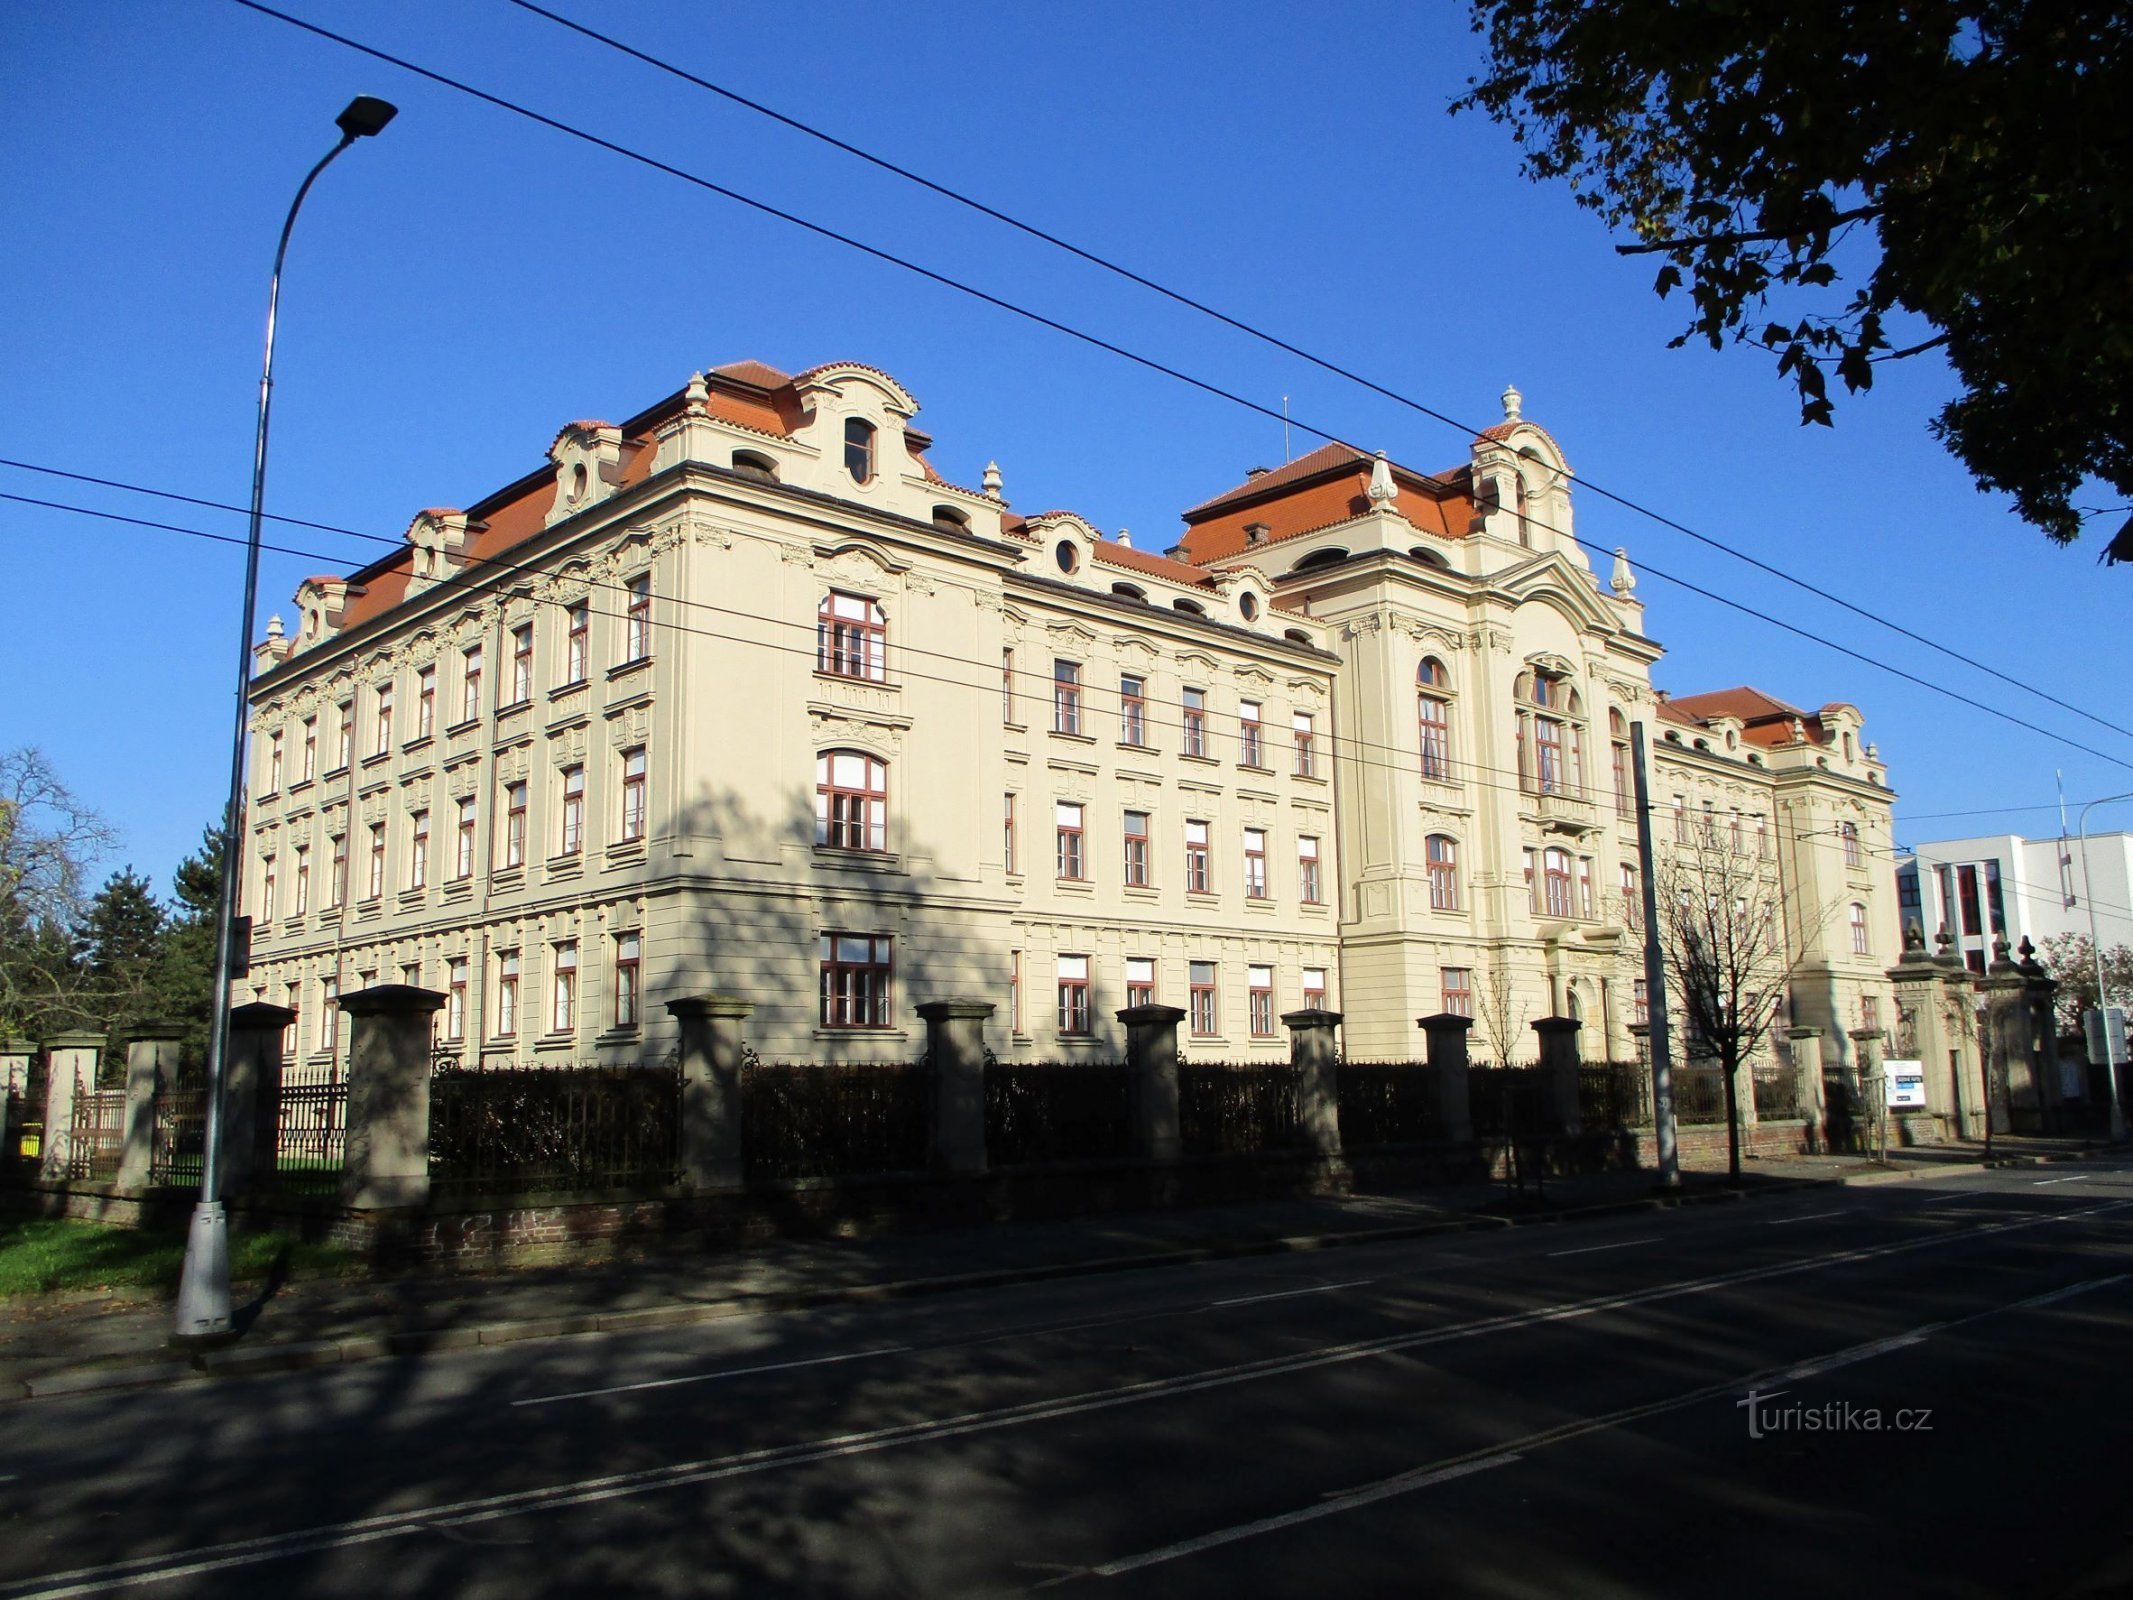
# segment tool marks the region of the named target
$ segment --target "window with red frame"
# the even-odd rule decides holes
[[[821,1025],[826,1028],[874,1028],[889,1026],[892,965],[891,940],[885,936],[828,933],[821,936]]]

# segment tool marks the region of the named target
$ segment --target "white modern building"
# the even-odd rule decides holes
[[[1989,962],[1994,940],[2003,936],[2015,947],[2026,937],[2040,948],[2048,938],[2069,933],[2089,935],[2093,908],[2097,937],[2104,947],[2133,943],[2133,833],[2091,834],[2085,844],[2075,836],[2034,840],[2007,833],[1922,843],[1897,859],[1899,913],[1906,925],[1916,920],[1932,946],[1945,928],[1967,966],[1981,973]]]

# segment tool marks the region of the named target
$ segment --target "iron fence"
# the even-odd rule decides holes
[[[1724,1069],[1716,1063],[1689,1063],[1674,1067],[1672,1074],[1672,1090],[1675,1119],[1680,1124],[1724,1124],[1727,1120],[1724,1075]]]
[[[1544,1136],[1550,1127],[1546,1098],[1549,1078],[1532,1065],[1469,1067],[1469,1120],[1477,1141],[1509,1141]]]
[[[984,1072],[986,1149],[991,1163],[1004,1166],[1052,1162],[1121,1158],[1132,1153],[1133,1074],[1125,1062],[1013,1063],[986,1062]]]
[[[154,1099],[150,1181],[152,1185],[196,1188],[202,1183],[208,1095],[204,1085],[182,1084],[167,1088],[159,1086]]]
[[[124,1143],[127,1095],[123,1089],[96,1089],[78,1079],[67,1136],[66,1175],[70,1180],[109,1180],[116,1176]]]
[[[1797,1071],[1788,1065],[1776,1066],[1758,1066],[1752,1069],[1752,1091],[1754,1108],[1759,1119],[1781,1119],[1799,1117],[1802,1113]]]
[[[1195,1063],[1178,1067],[1181,1148],[1188,1155],[1240,1154],[1297,1147],[1302,1141],[1299,1096],[1302,1072],[1294,1066],[1247,1063]]]
[[[348,1083],[336,1077],[321,1081],[282,1084],[277,1117],[273,1182],[286,1191],[304,1193],[332,1193],[338,1190],[346,1160]]]
[[[437,1069],[431,1078],[429,1166],[433,1190],[528,1192],[664,1186],[679,1179],[681,1074],[675,1065],[458,1065]]]
[[[884,1175],[924,1169],[928,1153],[928,1073],[909,1064],[805,1064],[746,1061],[742,1073],[743,1152],[747,1178],[755,1181]]]
[[[1447,1136],[1442,1111],[1442,1077],[1425,1060],[1387,1063],[1340,1063],[1337,1075],[1339,1123],[1343,1146],[1359,1147],[1441,1139]]]
[[[1580,1127],[1587,1132],[1648,1126],[1653,1118],[1648,1067],[1637,1061],[1586,1063],[1579,1066],[1578,1097]]]

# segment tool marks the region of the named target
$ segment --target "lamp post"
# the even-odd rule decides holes
[[[313,166],[297,190],[281,230],[270,281],[262,378],[259,397],[236,682],[234,723],[211,1000],[211,1021],[201,1197],[191,1219],[176,1308],[175,1333],[179,1340],[213,1338],[228,1333],[231,1322],[226,1213],[221,1202],[221,1096],[227,1057],[239,882],[242,862],[242,806],[246,764],[248,708],[277,314],[282,267],[297,214],[312,185],[329,164],[358,139],[377,135],[397,116],[397,108],[384,100],[358,95],[336,118],[341,140]]]
[[[2096,1003],[2106,1057],[2110,1138],[2115,1144],[2126,1139],[2127,1129],[2118,1080],[2118,1060],[2108,1024],[2103,976],[2104,971],[2094,888],[2088,848],[2087,826],[2090,811],[2099,805],[2133,799],[2133,791],[2090,801],[2082,807],[2079,829],[2082,855],[2084,896],[2087,902],[2097,996]]]

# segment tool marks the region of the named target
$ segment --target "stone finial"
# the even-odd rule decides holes
[[[1522,396],[1515,386],[1507,386],[1500,397],[1503,407],[1505,421],[1514,423],[1522,420]]]
[[[1379,451],[1374,458],[1366,494],[1372,509],[1390,510],[1397,492],[1392,478],[1389,461],[1384,451]]]
[[[283,640],[285,636],[283,619],[278,612],[270,616],[267,631],[267,638],[269,642],[277,642]]]
[[[1806,741],[1806,733],[1802,719],[1796,715],[1790,719],[1789,732],[1790,743],[1803,745]]]
[[[1922,962],[1930,959],[1927,953],[1921,924],[1915,917],[1906,923],[1903,936],[1903,951],[1901,959],[1905,962]]]
[[[1000,467],[996,461],[988,461],[983,471],[981,482],[981,488],[984,495],[997,500],[1003,498],[1003,481]]]
[[[2010,961],[2011,945],[2003,932],[1994,938],[1992,945],[1994,965]]]
[[[1955,941],[1951,930],[1944,925],[1939,931],[1936,940],[1936,958],[1946,963],[1961,965],[1960,961],[1954,950]]]
[[[691,414],[698,415],[704,414],[708,407],[708,389],[705,374],[700,370],[693,373],[686,390],[686,408]]]
[[[1624,547],[1617,547],[1614,553],[1614,561],[1610,586],[1618,599],[1626,601],[1632,597],[1637,581],[1631,567]]]
[[[1122,527],[1117,533],[1115,542],[1123,548],[1133,548],[1130,530]]]

